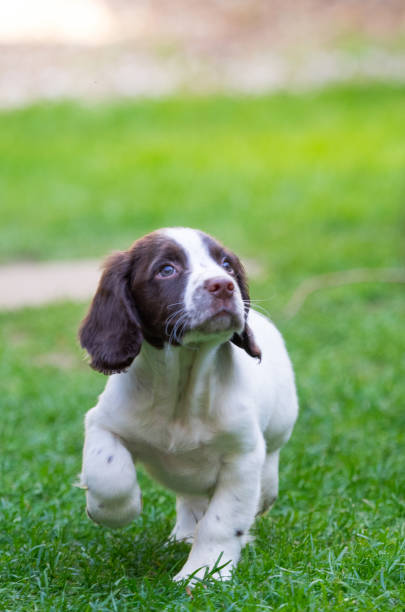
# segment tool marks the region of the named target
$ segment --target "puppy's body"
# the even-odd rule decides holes
[[[144,326],[152,341],[141,341],[138,355],[126,371],[112,375],[96,406],[86,415],[86,437],[83,462],[82,481],[87,490],[88,513],[94,521],[114,527],[125,525],[141,511],[141,493],[137,483],[134,462],[141,461],[154,478],[177,493],[177,521],[172,533],[173,537],[194,543],[189,558],[176,578],[181,579],[201,568],[212,568],[221,554],[221,564],[228,563],[221,573],[226,578],[238,560],[240,552],[256,513],[269,507],[277,495],[279,450],[290,436],[297,413],[297,402],[292,368],[282,338],[272,323],[256,312],[247,308],[246,285],[237,258],[225,267],[222,247],[204,235],[192,230],[176,229],[158,233],[182,251],[182,263],[171,265],[165,252],[159,269],[165,271],[132,283],[135,304],[145,292],[145,282],[157,283],[161,305],[170,293],[164,328],[166,336],[159,345],[157,320]],[[82,340],[89,325],[100,330],[95,302],[81,331]],[[168,326],[172,304],[179,306],[173,328],[182,326],[181,336]],[[93,349],[93,360],[99,359],[105,369],[113,370],[104,353],[100,358]],[[82,342],[92,354],[91,341]],[[106,295],[106,282],[101,281],[101,291]],[[179,268],[175,274],[166,275],[174,266]],[[114,346],[113,355],[117,362],[117,352]],[[261,362],[252,358],[261,354]]]

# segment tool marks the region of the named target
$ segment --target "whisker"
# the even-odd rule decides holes
[[[171,343],[174,338],[175,340],[176,329],[180,322],[184,316],[184,313],[180,313],[176,312],[176,315],[179,314],[180,314],[179,319],[175,322],[173,327],[170,333],[169,338],[169,343]],[[168,332],[168,326],[166,326],[167,330]]]
[[[171,314],[167,319],[167,322],[169,322],[174,318],[179,315],[184,313],[185,311],[184,307],[183,309],[180,309]]]
[[[260,305],[256,304],[252,304],[252,305],[254,309],[259,311],[266,315],[270,318],[271,318],[271,315],[269,311]]]
[[[168,305],[167,308],[172,308],[172,307],[177,305],[184,304],[184,303],[182,300],[181,302],[173,303]]]
[[[180,343],[185,330],[186,326],[188,322],[188,318],[185,318],[183,322],[180,324],[179,328],[176,332],[177,337],[177,341]]]
[[[176,331],[178,324],[178,322],[176,322],[176,324],[173,328],[170,334],[168,342],[170,343],[168,344],[172,344],[172,343],[177,341]]]
[[[188,321],[189,317],[187,312],[185,312],[176,322],[171,333],[169,339],[169,343],[173,340],[180,343],[181,338],[180,336],[183,332],[186,324]]]
[[[269,299],[257,300],[242,300],[245,305],[248,304],[253,308],[261,312],[270,318],[271,318],[270,312],[260,304],[257,302],[269,302],[271,301],[270,297]]]
[[[189,320],[189,318],[188,313],[185,313],[181,319],[180,318],[177,326],[175,330],[175,339],[179,342],[186,326]]]
[[[180,316],[180,319],[185,313],[185,309],[183,308],[181,309],[180,309],[171,314],[167,319],[165,325],[165,334],[167,334],[171,323],[177,316]]]
[[[253,299],[245,300],[247,299],[242,299],[243,302],[251,303],[264,302],[268,302],[272,301],[273,298],[267,298],[265,299]]]
[[[253,300],[251,301],[261,302],[265,302],[272,301],[273,298],[271,297],[267,298],[257,299],[256,298]]]

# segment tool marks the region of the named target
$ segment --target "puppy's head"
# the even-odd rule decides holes
[[[88,313],[81,326],[79,333],[81,344],[91,355],[91,367],[108,375],[125,370],[137,355],[144,340],[157,348],[163,348],[164,344],[198,344],[209,340],[220,342],[231,340],[253,357],[260,357],[260,351],[246,322],[249,305],[249,297],[245,273],[238,258],[210,236],[198,231],[185,228],[174,228],[156,231],[135,242],[129,250],[114,254],[106,261],[101,279]]]

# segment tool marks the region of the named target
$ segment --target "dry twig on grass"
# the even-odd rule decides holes
[[[302,307],[304,303],[311,294],[321,289],[341,286],[349,284],[364,283],[405,283],[405,269],[399,268],[365,268],[361,269],[354,269],[319,275],[307,279],[300,284],[292,296],[285,309],[285,313],[288,318],[294,317]]]

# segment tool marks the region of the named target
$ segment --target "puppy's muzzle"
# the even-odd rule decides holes
[[[205,290],[207,290],[212,297],[219,300],[228,301],[233,298],[235,286],[232,280],[219,277],[206,280],[203,286]]]

